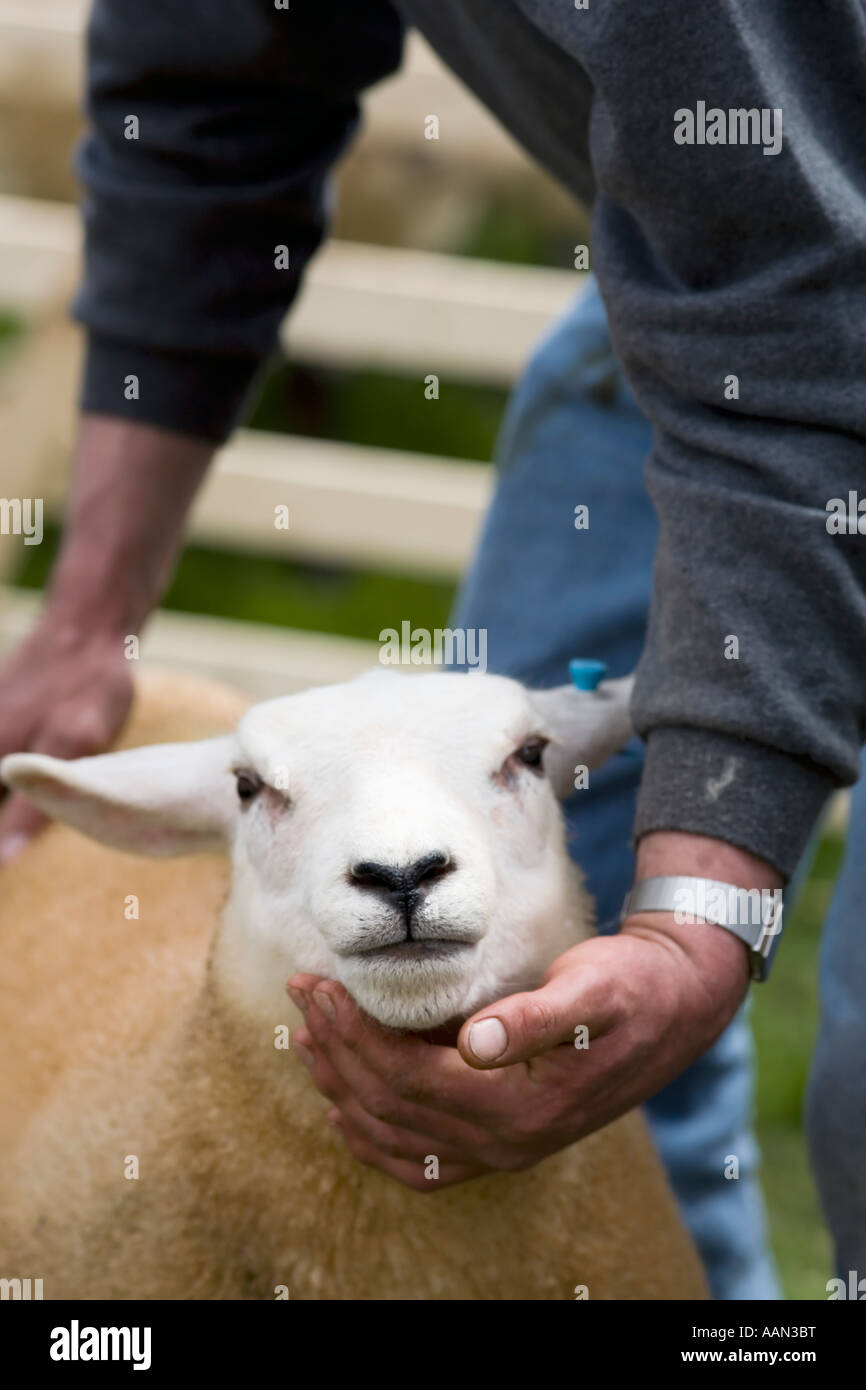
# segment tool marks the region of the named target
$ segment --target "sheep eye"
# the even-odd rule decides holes
[[[530,768],[539,769],[542,765],[542,756],[548,740],[537,735],[526,740],[516,752],[516,756],[519,762]]]
[[[261,789],[263,784],[260,778],[254,772],[243,770],[235,771],[238,797],[243,802],[247,802],[254,798]]]

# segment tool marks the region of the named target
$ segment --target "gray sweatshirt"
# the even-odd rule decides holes
[[[359,92],[399,65],[403,24],[414,24],[532,154],[593,209],[592,263],[606,301],[614,344],[654,432],[645,480],[661,520],[649,633],[638,674],[632,714],[648,746],[635,832],[668,828],[713,836],[743,847],[790,875],[829,790],[856,780],[866,726],[866,283],[866,8],[860,0],[717,0],[702,6],[667,0],[455,0],[292,0],[288,11],[267,0],[97,0],[91,28],[89,96],[92,131],[81,150],[88,260],[75,312],[89,329],[83,407],[222,440],[237,420],[254,373],[276,344],[278,325],[324,232],[328,171],[356,127]],[[143,382],[138,402],[124,400],[122,380],[131,371]],[[292,271],[275,269],[273,247],[290,246]],[[138,140],[123,138],[128,114],[139,117]]]

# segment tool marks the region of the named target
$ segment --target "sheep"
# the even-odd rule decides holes
[[[224,687],[170,674],[143,677],[118,752],[66,762],[37,754],[12,754],[0,766],[3,781],[57,819],[2,876],[0,1026],[5,1063],[0,1098],[0,1276],[41,1278],[48,1299],[674,1299],[706,1296],[703,1273],[637,1111],[529,1169],[497,1173],[438,1191],[418,1192],[355,1160],[325,1119],[328,1106],[285,1040],[302,1021],[284,986],[299,969],[340,980],[364,1011],[386,1026],[424,1032],[540,981],[550,961],[589,931],[593,911],[580,874],[569,862],[554,786],[566,791],[579,764],[600,762],[629,737],[625,682],[607,682],[595,696],[568,689],[532,695],[516,681],[494,675],[377,671],[348,682],[254,704]],[[426,858],[429,869],[406,943],[403,921],[378,873]]]

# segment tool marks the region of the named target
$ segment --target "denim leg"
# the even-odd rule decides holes
[[[853,791],[845,856],[823,933],[820,960],[821,1017],[807,1091],[806,1124],[814,1172],[824,1212],[834,1240],[837,1272],[847,1283],[849,1271],[857,1271],[857,1279],[866,1279],[866,1084],[863,1070],[866,1059],[866,949],[864,945],[864,905],[866,901],[866,756],[861,763],[861,777]]]
[[[611,349],[601,300],[593,282],[541,344],[509,404],[499,445],[500,479],[477,553],[458,600],[453,625],[488,630],[488,668],[540,687],[566,682],[568,658],[578,656],[604,659],[612,676],[626,675],[635,665],[644,641],[657,522],[642,481],[651,430],[630,393]],[[779,1296],[766,1239],[762,1198],[757,1181],[758,1152],[752,1129],[752,1064],[750,1032],[741,1013],[713,1048],[647,1106],[649,1119],[688,1224],[704,1258],[714,1294],[720,1298],[772,1299]],[[571,848],[585,869],[603,929],[612,930],[633,872],[631,832],[642,757],[636,740],[627,751],[590,776],[591,788],[574,794],[565,805]],[[725,1180],[723,1169],[730,1153],[739,1157],[739,1180]],[[575,508],[588,507],[588,528],[575,528]]]

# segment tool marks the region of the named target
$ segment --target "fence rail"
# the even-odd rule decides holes
[[[161,610],[155,614],[142,637],[141,658],[143,664],[184,671],[221,680],[247,690],[256,698],[265,699],[315,686],[346,680],[376,664],[379,649],[375,643],[259,624]],[[32,627],[39,610],[39,597],[31,592],[0,589],[4,641],[10,646],[22,638]]]
[[[222,451],[192,517],[192,539],[275,553],[400,568],[431,575],[458,575],[468,559],[492,488],[491,466],[397,451],[246,431]],[[430,253],[333,243],[315,261],[297,309],[291,315],[284,334],[292,354],[304,360],[339,366],[373,365],[419,374],[419,394],[428,370],[443,378],[505,383],[512,379],[534,342],[584,278],[564,272],[507,267]],[[57,308],[77,275],[80,237],[76,210],[62,205],[8,197],[0,199],[0,303],[22,312],[32,325],[48,320],[61,344],[47,386],[44,362],[37,378],[32,365],[28,375],[42,399],[31,398],[6,435],[17,450],[38,454],[32,467],[53,518],[62,516],[73,421],[76,339]],[[274,508],[289,507],[289,531],[274,527]],[[25,351],[40,352],[40,335],[35,331],[32,348]]]
[[[221,451],[192,513],[189,535],[195,541],[273,555],[378,567],[432,576],[457,577],[471,553],[493,485],[491,465],[315,439],[242,431]],[[512,380],[535,341],[581,283],[579,274],[498,265],[438,254],[334,242],[316,259],[284,334],[290,354],[305,361],[351,368],[361,365],[418,375],[419,394],[429,372],[441,377],[441,390],[455,379],[504,384]],[[18,360],[0,381],[0,423],[12,463],[3,473],[6,494],[44,496],[48,519],[62,521],[72,439],[78,346],[76,330],[66,321],[65,303],[79,271],[80,235],[77,212],[70,206],[35,199],[0,197],[0,306],[22,314],[28,331]],[[323,635],[268,633],[239,624],[163,614],[157,620],[143,657],[206,669],[251,685],[257,692],[317,683],[370,660],[370,648]],[[7,591],[0,620],[0,649],[15,640],[34,610],[32,597]],[[288,530],[277,524],[277,508],[288,508]],[[4,538],[0,547],[11,553],[12,538]]]

